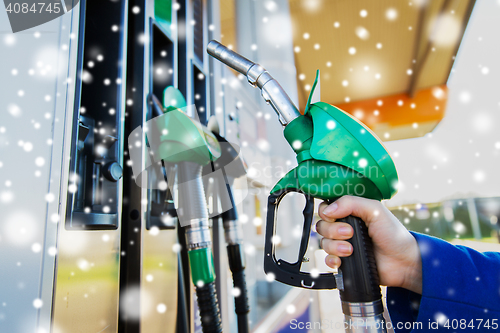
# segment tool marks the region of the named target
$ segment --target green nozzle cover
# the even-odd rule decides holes
[[[397,191],[397,184],[398,178],[396,169],[392,159],[383,145],[376,135],[364,125],[347,113],[335,107],[323,102],[319,102],[312,105],[309,112],[312,116],[314,133],[311,151],[311,155],[315,160],[331,161],[354,170],[371,180],[379,189],[383,199],[390,199]]]
[[[196,162],[201,165],[205,165],[217,159],[221,155],[220,146],[216,138],[211,131],[194,119],[193,119],[179,108],[186,108],[186,102],[180,91],[176,87],[169,86],[164,91],[164,99],[163,103],[166,111],[164,115],[158,118],[155,122],[160,138],[160,143],[155,152],[155,158],[163,160],[170,163],[176,163],[184,161]]]
[[[285,188],[294,188],[299,189],[318,198],[331,199],[349,194],[380,200],[390,198],[397,192],[398,178],[396,169],[392,159],[380,140],[370,129],[347,113],[338,108],[323,102],[309,103],[315,86],[314,85],[307,103],[305,115],[297,118],[287,125],[284,132],[285,137],[296,153],[299,165],[278,182],[272,192]]]
[[[163,103],[164,107],[166,110],[166,112],[173,110],[185,108],[187,105],[187,103],[183,95],[180,91],[180,90],[172,86],[168,86],[164,91],[163,96]]]

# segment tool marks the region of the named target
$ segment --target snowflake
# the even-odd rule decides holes
[[[396,9],[394,8],[390,8],[386,11],[385,15],[388,20],[393,21],[397,19],[398,15],[398,13]]]
[[[11,46],[15,45],[16,41],[16,39],[15,35],[11,34],[7,34],[4,38],[4,41],[5,45],[10,46]]]
[[[355,30],[356,35],[360,38],[360,39],[365,40],[369,39],[370,35],[369,31],[365,28],[361,26],[357,27]]]
[[[165,304],[161,303],[157,305],[156,309],[158,313],[165,313],[167,310],[167,306]]]

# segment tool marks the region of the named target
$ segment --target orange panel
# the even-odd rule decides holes
[[[374,130],[381,126],[390,130],[396,127],[406,127],[410,125],[424,123],[439,123],[444,117],[447,100],[448,90],[447,85],[442,85],[420,90],[416,93],[415,97],[411,98],[406,94],[399,94],[361,101],[335,105],[354,116]]]

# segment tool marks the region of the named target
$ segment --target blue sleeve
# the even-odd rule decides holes
[[[387,304],[394,329],[396,333],[405,332],[492,332],[500,330],[500,253],[492,252],[481,253],[464,246],[455,246],[443,240],[433,237],[412,232],[418,243],[422,259],[422,267],[423,283],[422,296],[402,288],[387,287]]]

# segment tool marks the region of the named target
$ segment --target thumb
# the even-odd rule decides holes
[[[377,218],[385,207],[378,201],[359,197],[349,196],[343,196],[330,205],[323,203],[319,206],[318,213],[322,220],[328,221],[332,221],[352,215],[361,218],[367,225]]]

